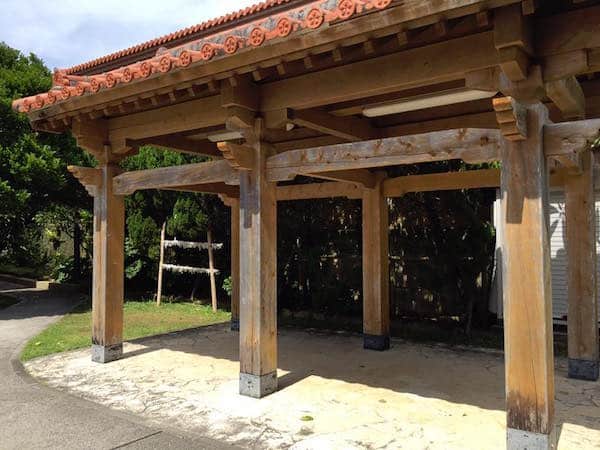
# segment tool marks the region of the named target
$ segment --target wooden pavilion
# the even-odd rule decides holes
[[[51,132],[72,131],[80,146],[97,158],[97,168],[70,168],[94,198],[93,361],[107,362],[122,356],[124,196],[145,188],[217,193],[232,210],[233,327],[239,318],[240,342],[240,394],[261,397],[277,390],[276,255],[277,201],[342,196],[363,199],[363,246],[364,348],[384,351],[389,345],[388,251],[388,214],[386,198],[412,192],[501,186],[504,236],[503,276],[508,448],[550,448],[554,441],[554,368],[548,236],[546,209],[549,183],[564,187],[567,202],[569,376],[589,380],[598,379],[598,312],[596,297],[593,149],[600,123],[600,37],[600,6],[593,1],[567,0],[269,0],[258,5],[56,73],[51,91],[13,102],[15,110],[27,113],[35,129]],[[212,157],[212,162],[123,173],[118,162],[146,144]],[[475,170],[432,175],[388,178],[383,167],[451,159],[461,159],[468,163],[502,161],[502,170]],[[327,182],[278,186],[278,182],[293,180],[298,174]]]

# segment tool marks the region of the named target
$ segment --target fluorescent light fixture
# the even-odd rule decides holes
[[[370,107],[363,108],[363,115],[367,117],[377,117],[406,112],[459,103],[475,100],[490,98],[498,93],[495,91],[486,91],[461,88],[429,94],[402,99],[394,103],[382,104]]]
[[[225,131],[223,132],[222,132],[207,136],[208,140],[215,143],[220,142],[229,141],[243,138],[242,134],[236,131]]]

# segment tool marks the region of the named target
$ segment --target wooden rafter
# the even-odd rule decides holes
[[[376,184],[376,179],[375,174],[366,169],[358,169],[356,170],[352,170],[332,171],[317,173],[309,173],[305,175],[317,178],[348,183],[358,184],[366,188],[374,188]]]
[[[127,145],[133,147],[139,147],[145,145],[152,145],[158,147],[196,155],[215,156],[221,156],[216,144],[207,140],[195,140],[179,135],[166,135],[164,136],[158,136],[136,140],[126,140]]]
[[[357,141],[368,140],[376,138],[379,134],[378,130],[371,126],[367,119],[361,119],[354,117],[347,117],[343,118],[334,116],[326,112],[315,109],[310,109],[299,111],[295,110],[285,109],[285,116],[288,122],[317,131],[349,141]]]

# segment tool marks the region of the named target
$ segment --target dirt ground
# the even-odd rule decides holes
[[[125,346],[126,358],[104,365],[91,363],[89,349],[36,359],[25,364],[30,373],[50,385],[115,408],[136,413],[159,423],[165,423],[248,448],[337,449],[501,449],[505,447],[504,378],[502,355],[498,353],[452,349],[393,340],[391,351],[381,353],[362,350],[362,337],[356,336],[323,334],[282,329],[279,340],[279,392],[260,400],[238,396],[238,334],[229,330],[225,324],[142,340]],[[600,384],[566,379],[566,360],[558,358],[556,366],[557,427],[559,435],[559,449],[600,449]]]

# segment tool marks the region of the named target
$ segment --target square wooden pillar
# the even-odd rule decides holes
[[[277,390],[277,340],[276,267],[277,219],[276,184],[269,182],[266,177],[266,160],[269,150],[268,145],[258,142],[249,151],[253,152],[252,170],[240,170],[240,394],[258,398],[265,396]]]
[[[569,377],[579,379],[595,381],[599,378],[598,311],[596,281],[596,226],[593,169],[593,153],[587,150],[582,156],[581,173],[568,177],[565,182],[566,216],[566,245],[568,264],[568,279],[567,283],[568,293],[568,351]]]
[[[389,214],[387,201],[383,194],[382,187],[385,173],[376,173],[378,179],[374,189],[363,189],[362,208],[362,233],[363,237],[362,248],[363,288],[363,320],[364,348],[381,351],[389,349],[390,343],[390,314],[389,291],[389,246],[388,242],[389,222]]]
[[[548,178],[543,143],[543,127],[548,115],[546,107],[540,104],[527,107],[527,139],[520,141],[504,141],[501,152],[502,160],[501,190],[505,207],[504,214],[503,296],[504,300],[505,370],[507,419],[507,449],[550,449],[554,443],[554,371],[551,286],[548,221],[546,213],[547,205]]]
[[[124,197],[113,194],[113,177],[121,173],[118,165],[111,163],[100,165],[100,181],[94,200],[93,270],[92,311],[93,326],[92,335],[92,361],[104,363],[119,359],[122,355],[123,317],[124,277]]]
[[[228,199],[231,210],[231,269],[232,287],[231,296],[231,331],[239,331],[240,286],[240,204],[240,200],[236,198]]]

